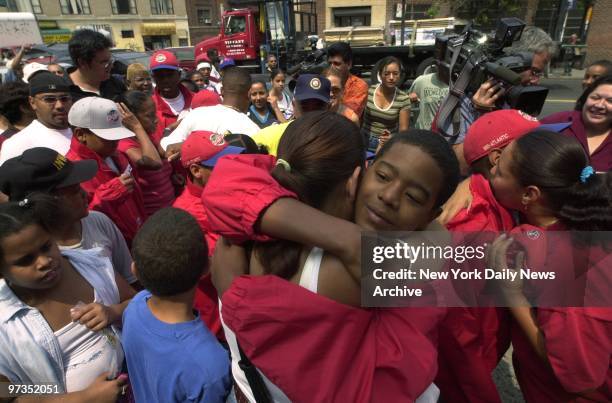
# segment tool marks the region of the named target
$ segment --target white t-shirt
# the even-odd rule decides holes
[[[197,108],[189,112],[176,129],[169,135],[161,140],[161,145],[165,150],[169,145],[184,142],[191,132],[197,130],[201,130],[224,134],[227,132],[252,136],[260,130],[258,126],[245,114],[223,105],[214,105],[216,106],[203,107]]]
[[[72,132],[70,128],[59,130],[49,128],[45,126],[37,120],[33,120],[29,125],[19,132],[15,134],[4,142],[0,151],[0,166],[8,159],[22,155],[25,150],[37,147],[44,147],[52,149],[63,155],[66,155],[70,147],[72,136]]]
[[[166,98],[162,97],[163,101],[169,106],[174,115],[178,115],[183,110],[185,106],[185,102],[183,94],[179,91],[179,95],[177,97],[173,98]]]
[[[133,283],[137,280],[131,271],[131,267],[132,259],[124,237],[116,226],[109,217],[102,213],[97,211],[90,211],[87,217],[81,219],[82,231],[82,239],[78,244],[67,246],[60,246],[60,250],[74,249],[85,249],[102,248],[101,254],[107,257],[112,261],[113,267],[129,284]]]

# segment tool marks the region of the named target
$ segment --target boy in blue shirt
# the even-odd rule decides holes
[[[132,270],[145,289],[133,298],[123,315],[123,333],[122,340],[132,388],[137,402],[224,402],[231,388],[230,364],[227,352],[204,325],[192,308],[195,289],[199,279],[208,266],[207,247],[201,230],[195,219],[185,211],[174,208],[164,208],[153,215],[143,225],[134,239],[132,248],[133,260]]]

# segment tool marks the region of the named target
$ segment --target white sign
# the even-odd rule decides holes
[[[5,47],[21,46],[25,44],[42,44],[43,42],[37,22],[33,14],[31,13],[0,13],[0,44]]]

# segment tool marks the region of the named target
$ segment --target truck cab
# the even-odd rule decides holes
[[[258,64],[259,60],[259,47],[262,42],[263,38],[257,23],[257,18],[258,11],[248,8],[224,11],[219,34],[214,37],[206,39],[197,44],[195,48],[195,56],[205,53],[210,49],[217,49],[218,53],[223,56],[234,59],[238,65],[245,65]]]

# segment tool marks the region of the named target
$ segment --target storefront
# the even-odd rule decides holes
[[[142,31],[141,29],[145,49],[150,50],[155,50],[174,46],[173,45],[172,40],[172,35],[176,35],[176,24],[173,22],[153,22],[151,23],[142,23]]]
[[[68,43],[72,35],[72,31],[69,29],[65,29],[59,28],[57,21],[39,21],[38,23],[43,41],[45,44],[58,43]]]

